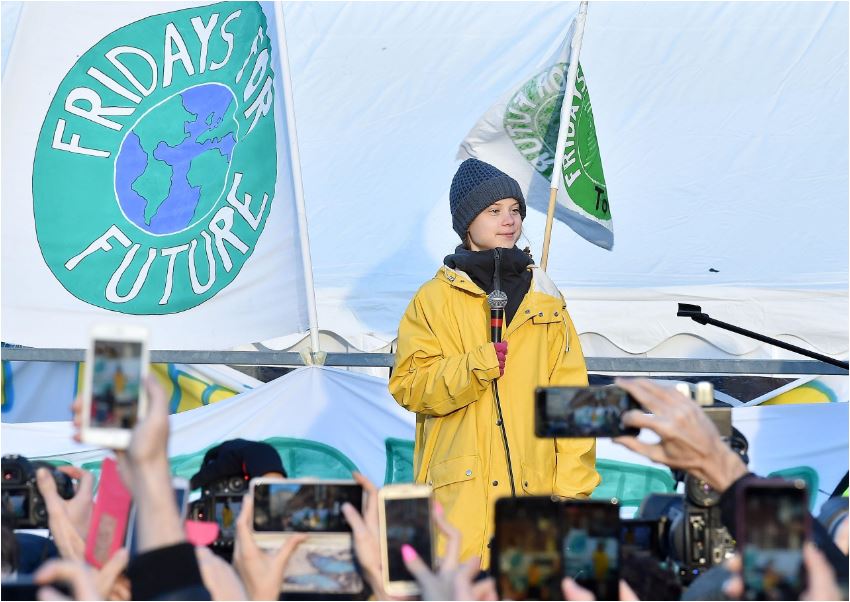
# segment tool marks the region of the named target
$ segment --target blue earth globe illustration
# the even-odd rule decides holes
[[[134,125],[121,145],[115,164],[115,189],[119,204],[125,216],[142,230],[157,235],[179,232],[194,224],[212,209],[224,191],[230,164],[237,141],[238,125],[235,119],[236,99],[229,87],[219,84],[205,84],[184,90],[157,105]]]

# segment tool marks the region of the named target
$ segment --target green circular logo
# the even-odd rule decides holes
[[[59,85],[42,125],[34,160],[33,199],[37,239],[43,256],[52,273],[73,296],[92,305],[128,314],[166,314],[187,310],[204,302],[231,284],[253,251],[270,211],[277,178],[277,159],[273,101],[272,49],[262,8],[255,2],[226,2],[148,17],[111,32],[80,57]]]
[[[523,85],[508,102],[503,121],[503,125],[516,148],[543,178],[551,179],[560,122],[560,113],[565,93],[568,63],[558,63],[538,74]],[[611,216],[589,95],[580,64],[576,79],[576,87],[567,132],[562,169],[564,184],[574,202],[589,214],[603,220],[610,220]]]

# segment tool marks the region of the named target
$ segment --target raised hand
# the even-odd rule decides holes
[[[308,538],[305,534],[297,534],[289,537],[277,551],[271,552],[260,548],[253,539],[251,524],[253,513],[253,496],[247,493],[243,498],[242,507],[236,523],[236,534],[233,558],[233,564],[243,582],[251,600],[276,600],[279,596],[287,563],[297,546]]]

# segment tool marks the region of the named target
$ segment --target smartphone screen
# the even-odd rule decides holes
[[[627,410],[640,408],[639,404],[624,390],[618,387],[607,386],[603,387],[555,387],[537,388],[535,398],[535,435],[539,437],[615,437],[623,435],[637,435],[640,429],[628,428],[622,423],[621,416]]]
[[[620,541],[622,549],[628,549],[631,551],[639,553],[645,553],[655,558],[662,558],[659,537],[659,521],[655,520],[637,519],[629,519],[621,521]]]
[[[808,533],[808,521],[806,493],[804,488],[789,484],[770,486],[749,486],[743,493],[743,537],[741,541],[745,589],[744,600],[791,600],[799,598],[806,585],[802,554],[802,547]]]
[[[97,339],[93,341],[94,347],[92,375],[90,428],[131,429],[135,426],[138,414],[142,366],[142,343],[135,341],[124,341]]]
[[[341,510],[344,503],[351,503],[360,513],[362,502],[362,486],[355,484],[336,484],[281,482],[277,483],[258,483],[254,488],[254,512],[253,523],[255,532],[303,532],[326,533],[350,532],[350,528]]]
[[[495,508],[495,536],[493,550],[493,566],[496,573],[496,584],[500,599],[519,600],[559,600],[563,598],[561,587],[562,574],[561,557],[561,537],[559,505],[549,497],[523,497],[519,498],[504,498],[497,500]]]
[[[589,502],[567,502],[562,505],[563,526],[565,533],[563,540],[563,551],[564,575],[572,578],[581,586],[593,592],[597,600],[618,600],[620,553],[620,530],[619,505],[608,502]]]
[[[241,511],[243,499],[243,495],[215,495],[214,500],[213,515],[210,520],[217,522],[219,529],[220,537],[226,539],[234,538],[236,530],[236,521]]]
[[[401,555],[401,547],[405,544],[412,546],[420,557],[427,563],[431,562],[432,554],[430,497],[417,497],[415,498],[390,498],[384,500],[384,507],[386,526],[388,574],[390,582],[403,581],[416,581],[406,568]]]

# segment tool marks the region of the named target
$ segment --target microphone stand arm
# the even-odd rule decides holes
[[[678,303],[677,317],[688,317],[703,325],[711,325],[799,354],[850,371],[850,366],[847,362],[839,360],[811,351],[802,348],[746,329],[711,318],[707,313],[702,312],[701,307],[697,305]]]

